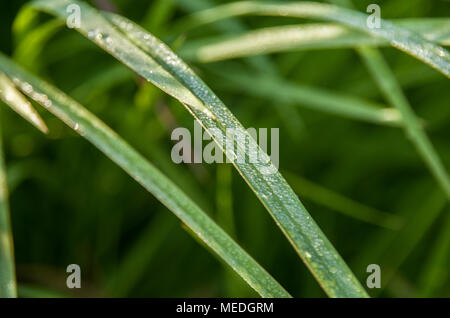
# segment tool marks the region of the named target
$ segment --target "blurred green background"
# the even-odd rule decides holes
[[[268,55],[266,61],[272,69],[260,69],[246,59],[204,64],[187,61],[246,127],[280,127],[280,169],[314,218],[360,280],[365,284],[367,264],[380,264],[382,272],[382,291],[369,290],[372,296],[397,297],[450,297],[450,211],[448,202],[414,148],[401,129],[359,122],[303,108],[301,103],[264,97],[235,79],[238,74],[280,76],[289,82],[357,96],[387,104],[359,57],[352,49],[280,53]],[[198,297],[246,297],[257,295],[186,231],[175,216],[95,148],[46,112],[41,112],[50,130],[48,137],[43,135],[2,104],[6,159],[20,297],[55,296]],[[174,164],[170,159],[172,129],[179,126],[193,128],[193,119],[179,103],[139,78],[85,38],[44,13],[34,17],[18,11],[27,1],[1,1],[1,51],[13,57],[17,63],[62,89],[100,117],[174,181],[224,228],[295,297],[321,297],[325,295],[248,186],[229,164]],[[306,22],[296,19],[242,17],[198,28],[184,33],[177,29],[177,22],[192,11],[216,5],[225,1],[202,0],[98,1],[89,2],[98,8],[113,9],[135,21],[170,45],[175,51],[192,40],[241,32],[239,25],[249,29]],[[427,132],[448,171],[450,167],[450,82],[443,75],[420,62],[392,48],[381,49],[416,113],[426,121]],[[338,198],[320,195],[320,190],[304,185],[304,179],[372,208],[403,217],[405,226],[393,231],[336,212]],[[450,2],[442,0],[378,0],[383,18],[449,17]],[[81,265],[83,289],[76,291],[65,288],[66,266],[73,263]],[[353,1],[361,12],[373,1]],[[350,205],[353,214],[359,214],[358,209]]]

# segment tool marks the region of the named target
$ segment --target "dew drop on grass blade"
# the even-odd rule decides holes
[[[27,72],[0,53],[0,70],[9,76],[14,78],[20,88],[26,86],[21,84],[27,84],[29,89],[23,92],[31,98],[41,97],[35,100],[89,141],[125,171],[176,215],[213,250],[221,257],[253,288],[264,297],[289,297],[290,295],[250,256],[234,241],[171,181],[100,120],[81,105],[54,87]]]
[[[220,100],[186,64],[182,61],[164,44],[141,28],[124,18],[116,15],[108,15],[115,25],[110,24],[100,13],[83,3],[74,1],[36,1],[31,4],[35,7],[65,19],[68,15],[65,9],[70,2],[80,5],[83,17],[80,32],[142,76],[183,103],[192,114],[211,135],[215,137],[211,130],[216,129],[226,136],[225,130],[230,127],[247,138],[250,149],[256,149],[260,159],[258,164],[236,162],[233,156],[246,158],[247,154],[238,143],[234,143],[236,153],[225,152],[239,172],[269,212],[327,294],[332,297],[367,297],[367,293],[304,207],[282,176],[277,172],[270,174],[261,173],[262,169],[275,169],[268,156],[263,152],[238,121]]]

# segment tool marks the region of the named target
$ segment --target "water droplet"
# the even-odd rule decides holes
[[[30,94],[33,90],[33,87],[28,83],[23,83],[22,88],[22,89],[26,94]]]

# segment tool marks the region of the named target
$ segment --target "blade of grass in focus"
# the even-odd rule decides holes
[[[389,42],[384,39],[369,36],[337,24],[321,23],[319,24],[309,24],[269,27],[236,35],[209,39],[204,39],[187,42],[179,51],[183,57],[201,62],[211,62],[256,55],[289,51],[321,49],[353,48],[359,46],[388,46]],[[443,35],[444,31],[450,29],[450,19],[428,19],[424,21],[395,21],[400,26],[417,31],[422,27],[427,31],[420,34],[426,39],[444,46],[450,45],[450,33]]]
[[[29,85],[30,89],[23,92],[39,103],[99,149],[108,157],[118,165],[173,212],[202,240],[221,257],[252,287],[261,295],[265,297],[289,297],[288,293],[255,261],[175,185],[101,121],[82,106],[57,89],[28,73],[0,53],[0,69],[10,77],[14,78],[20,88]]]
[[[15,272],[13,244],[8,197],[8,193],[3,148],[2,125],[2,117],[0,112],[0,298],[13,298],[17,297],[17,292]]]
[[[70,3],[77,3],[82,8],[83,22],[79,31],[115,57],[170,95],[181,101],[212,137],[217,138],[210,129],[216,129],[226,136],[225,129],[231,127],[247,138],[250,148],[256,149],[259,160],[258,164],[239,163],[235,158],[243,157],[248,159],[248,155],[239,143],[234,142],[236,153],[226,150],[226,154],[270,213],[327,294],[333,297],[367,297],[367,293],[329,241],[316,224],[282,176],[278,172],[262,174],[261,170],[266,169],[270,171],[276,170],[269,158],[258,146],[253,139],[226,107],[192,71],[164,44],[141,28],[124,18],[117,15],[105,14],[115,27],[94,10],[83,3],[72,1],[51,1],[36,1],[31,4],[38,9],[60,16],[63,20],[67,17],[66,6]]]
[[[29,101],[17,90],[13,82],[4,74],[0,72],[0,99],[9,106],[16,112],[28,121],[34,126],[42,132],[47,134],[48,129],[45,123],[38,113],[33,107]],[[25,90],[29,87],[24,87]]]
[[[368,28],[366,21],[368,15],[352,10],[343,8],[333,5],[308,1],[287,3],[279,2],[268,2],[240,1],[229,4],[222,5],[217,7],[193,14],[180,23],[180,27],[184,30],[210,23],[234,16],[247,15],[278,16],[315,19],[339,23],[343,25],[389,42],[392,46],[413,56],[419,60],[429,65],[446,76],[450,78],[450,54],[446,49],[423,38],[414,32],[399,26],[389,21],[381,19],[381,28]]]

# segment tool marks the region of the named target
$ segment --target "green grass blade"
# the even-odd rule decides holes
[[[0,118],[0,298],[12,298],[17,297],[17,291],[15,273],[13,243],[9,208],[7,183],[3,149],[1,115]]]
[[[303,120],[297,111],[293,108],[291,104],[278,101],[276,109],[290,136],[294,141],[298,142],[301,133],[304,128]],[[266,56],[254,56],[244,60],[248,63],[247,64],[257,71],[262,74],[268,74],[275,78],[282,78],[283,76],[271,59]],[[219,23],[214,25],[215,28],[222,33],[227,34],[238,32],[244,32],[248,27],[237,18],[222,21]],[[193,12],[203,10],[211,7],[216,4],[210,0],[198,0],[194,2],[187,0],[176,0],[179,7],[180,7],[188,12]]]
[[[260,74],[248,74],[238,68],[231,65],[221,68],[217,66],[210,70],[218,76],[225,78],[229,84],[234,85],[237,89],[245,91],[248,94],[269,99],[275,102],[282,102],[289,103],[295,106],[307,108],[326,113],[357,120],[391,126],[401,126],[402,122],[400,113],[397,109],[356,97],[323,89],[303,85],[293,84],[282,79],[278,79],[271,76]]]
[[[351,48],[359,46],[389,46],[389,41],[362,33],[337,24],[323,23],[309,24],[269,27],[236,35],[187,42],[179,51],[182,56],[202,62],[211,62],[235,58],[288,51],[319,49]],[[429,41],[444,45],[450,45],[450,34],[442,35],[443,31],[450,28],[450,19],[436,19],[437,21],[427,19],[423,21],[396,21],[395,23],[410,30],[416,30],[425,29],[420,34]]]
[[[126,297],[132,289],[136,286],[140,279],[144,276],[150,262],[155,255],[156,251],[162,246],[164,242],[169,236],[169,232],[174,226],[174,222],[165,215],[158,214],[152,221],[143,231],[136,241],[127,252],[122,259],[117,268],[114,272],[112,277],[108,283],[108,289],[112,294],[113,297]]]
[[[88,140],[150,192],[177,216],[213,250],[221,257],[252,287],[260,294],[265,297],[289,297],[288,293],[255,261],[174,184],[101,121],[82,106],[60,91],[25,71],[4,56],[0,54],[0,69],[10,77],[15,79],[19,87],[23,87],[26,82],[32,89],[24,92],[30,97],[41,96],[35,100]]]
[[[212,92],[195,73],[164,44],[141,28],[126,19],[116,15],[107,15],[123,33],[119,31],[97,12],[81,2],[76,2],[82,8],[83,22],[79,31],[90,38],[98,45],[163,90],[182,102],[192,114],[213,137],[218,138],[211,130],[221,131],[222,137],[226,136],[225,129],[231,128],[247,138],[250,148],[255,149],[259,157],[259,164],[239,163],[235,158],[248,158],[248,154],[239,143],[234,142],[235,152],[229,150],[225,153],[275,220],[327,294],[333,297],[368,297],[364,289],[343,260],[303,206],[297,196],[278,172],[270,174],[266,172],[276,170],[269,158],[258,146],[253,139],[221,101]],[[50,1],[32,2],[35,7],[66,18],[66,5],[75,1]]]
[[[427,261],[421,274],[420,281],[421,291],[418,297],[431,297],[436,296],[435,293],[442,287],[449,276],[448,271],[448,260],[450,260],[450,213],[447,213],[444,218],[444,222],[441,224],[441,228],[433,247],[430,251],[428,261]]]
[[[284,174],[294,189],[301,197],[305,198],[336,211],[353,218],[393,230],[399,230],[404,224],[403,218],[396,215],[380,211],[355,201],[306,179],[295,175],[291,173],[284,172]]]
[[[407,135],[414,144],[433,175],[450,201],[450,178],[440,158],[426,134],[419,119],[417,118],[396,79],[380,52],[372,48],[365,47],[361,47],[357,49],[363,59],[378,85],[381,89],[385,96],[393,106],[395,106],[402,115],[405,130]]]
[[[339,23],[348,27],[387,41],[394,47],[411,55],[434,68],[446,76],[450,78],[450,53],[445,49],[423,38],[414,32],[386,20],[382,20],[380,28],[369,28],[366,23],[367,15],[356,11],[339,7],[334,5],[312,2],[296,2],[292,3],[241,1],[212,8],[192,15],[182,24],[185,28],[198,26],[235,16],[245,15],[279,16],[315,19]]]
[[[38,113],[33,107],[29,101],[17,90],[13,82],[4,74],[0,72],[0,99],[9,106],[16,112],[28,121],[43,133],[47,133],[48,129],[45,123]],[[25,86],[24,89],[28,89]]]
[[[33,28],[33,30],[26,34],[17,46],[14,51],[13,58],[18,63],[36,71],[40,65],[39,60],[39,56],[43,50],[46,43],[60,30],[64,23],[57,19],[51,20],[37,27]]]

